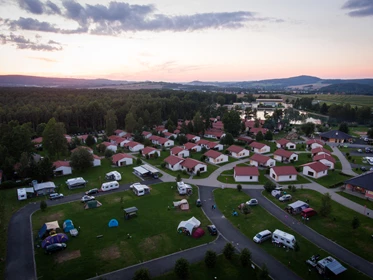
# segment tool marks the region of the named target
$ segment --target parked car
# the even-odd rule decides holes
[[[266,240],[271,239],[272,235],[271,231],[267,230],[265,230],[260,232],[254,236],[253,241],[257,243],[261,243],[265,241]]]
[[[85,195],[81,198],[81,202],[84,202],[82,203],[87,202],[93,200],[95,200],[95,197],[93,196]]]
[[[200,199],[197,199],[196,201],[196,205],[197,207],[201,207],[202,205],[202,203]]]
[[[366,149],[365,147],[365,153],[372,153],[373,151],[373,150],[367,147]]]
[[[288,194],[281,196],[279,199],[279,201],[284,202],[284,201],[288,201],[292,199],[292,196],[289,194]]]
[[[357,151],[358,153],[362,153],[362,149],[358,149]]]
[[[305,218],[307,218],[317,215],[317,212],[312,208],[305,208],[307,209],[303,209],[301,213],[301,216]]]
[[[366,170],[367,172],[367,168],[365,166],[361,166],[360,169],[360,170],[365,172]]]
[[[247,204],[245,205],[252,206],[258,205],[258,200],[254,198],[251,199],[245,203]]]
[[[49,195],[49,199],[52,200],[54,200],[59,199],[64,197],[65,196],[61,193],[52,193]]]
[[[207,228],[211,236],[212,235],[217,235],[218,232],[217,231],[216,227],[213,225],[208,225]]]
[[[90,195],[98,193],[100,191],[96,188],[89,190],[86,192],[85,193],[86,195]]]
[[[68,246],[64,243],[53,243],[55,244],[51,244],[47,246],[46,245],[45,252],[50,254],[54,252],[60,251],[65,249]]]

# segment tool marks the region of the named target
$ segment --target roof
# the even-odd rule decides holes
[[[296,201],[290,204],[288,204],[288,206],[294,209],[306,206],[307,204],[307,209],[309,205],[308,204],[308,203],[298,200],[299,201]]]
[[[353,137],[348,134],[338,130],[332,130],[320,134],[320,137],[324,138],[333,139],[350,139]]]
[[[93,158],[96,159],[101,160],[101,157],[94,154],[93,153]]]
[[[188,150],[192,149],[197,146],[195,143],[187,142],[189,143],[185,143],[184,145],[185,149],[189,149]]]
[[[244,150],[244,148],[239,146],[233,145],[232,145],[226,149],[228,150],[228,151],[236,153],[239,153]]]
[[[123,130],[118,129],[114,131],[117,135],[118,134],[124,132]]]
[[[325,149],[326,148],[320,147],[316,147],[318,148],[315,148],[311,150],[311,154],[316,154],[322,152],[329,154],[331,154],[331,153],[330,151]]]
[[[164,132],[165,137],[166,136],[170,136],[168,137],[175,135],[172,133],[168,132]]]
[[[245,136],[241,136],[236,139],[239,141],[245,142],[249,144],[253,142],[254,140],[252,138]]]
[[[158,141],[158,139],[162,138],[159,136],[153,135],[148,138],[153,141],[154,139],[154,141]]]
[[[131,147],[132,148],[138,145],[143,145],[139,143],[134,141],[132,141],[127,143],[123,146],[127,147]]]
[[[266,144],[257,142],[252,142],[252,143],[248,145],[253,148],[261,149],[266,146],[267,146]]]
[[[57,161],[53,163],[53,166],[57,167],[55,168],[64,167],[62,166],[66,167],[70,167],[70,162],[68,161]]]
[[[218,137],[223,137],[221,136],[225,133],[224,132],[220,130],[221,131],[217,131],[216,129],[214,130],[209,130],[205,131],[205,133],[203,134],[208,135],[212,135]]]
[[[171,165],[174,165],[178,163],[183,161],[185,159],[172,155],[171,155],[164,159],[165,162]]]
[[[206,165],[206,164],[197,160],[189,158],[187,158],[180,164],[184,167],[189,168],[193,168],[199,164]]]
[[[216,147],[218,145],[222,145],[220,143],[214,142],[208,142],[206,146],[211,149],[212,148]]]
[[[250,158],[250,160],[252,160],[262,164],[267,163],[267,161],[271,159],[270,157],[264,155],[258,154],[253,154]]]
[[[142,149],[142,154],[147,155],[145,154],[149,154],[149,153],[154,151],[158,151],[158,150],[152,147],[144,147],[146,148]]]
[[[238,176],[259,176],[259,171],[257,167],[243,166],[235,166],[234,169],[235,175]]]
[[[186,134],[186,138],[189,140],[191,140],[195,138],[196,137],[198,137],[196,135],[188,134]]]
[[[320,162],[316,161],[317,162],[313,162],[306,164],[302,165],[305,166],[307,166],[314,170],[314,171],[318,173],[324,171],[328,170],[329,168],[329,167]]]
[[[335,158],[328,154],[319,154],[313,157],[314,162],[315,161],[318,161],[324,159],[328,160],[329,161],[334,163],[336,162]]]
[[[280,144],[282,146],[287,144],[288,143],[294,143],[284,138],[281,139],[277,140],[276,143]]]
[[[271,168],[275,174],[279,176],[284,175],[297,175],[298,173],[295,168],[296,167],[290,166],[276,166]]]
[[[279,156],[288,158],[292,156],[292,155],[296,153],[282,149],[277,149],[274,153],[274,155],[278,155]]]
[[[158,142],[158,143],[162,145],[167,142],[169,141],[173,141],[172,140],[165,138],[161,137],[157,140]]]
[[[115,146],[117,145],[107,142],[102,142],[101,144],[105,145],[106,147],[111,146]]]
[[[93,151],[90,147],[84,146],[80,146],[70,151],[73,152],[71,153],[78,151],[80,149],[85,149],[91,152]]]
[[[146,136],[152,134],[152,133],[147,131],[143,131],[142,134],[144,136]]]
[[[42,143],[43,139],[43,137],[40,137],[30,140],[34,143],[38,143],[36,144]]]
[[[204,154],[205,156],[216,159],[217,158],[223,154],[219,152],[214,150],[210,150],[205,153]]]
[[[55,184],[52,182],[46,182],[42,183],[39,183],[34,185],[34,190],[37,191],[43,189],[52,188],[56,188]]]
[[[179,128],[178,130],[177,128],[174,132],[174,134],[179,134],[180,132]]]
[[[132,158],[131,156],[125,153],[117,153],[119,154],[114,154],[112,157],[112,162],[116,163],[117,162],[122,159],[127,158]]]
[[[179,146],[175,147],[174,147],[170,150],[172,154],[177,154],[185,150],[181,147]]]
[[[371,183],[373,180],[373,172],[367,172],[365,173],[360,175],[345,181],[344,183],[347,184],[354,185],[352,186],[360,187],[367,190],[373,191],[373,184]]]
[[[316,143],[321,145],[324,146],[324,142],[318,139],[311,139],[307,141],[306,142],[307,145],[312,145],[310,144]]]
[[[210,141],[203,139],[202,139],[198,141],[197,140],[196,144],[201,145],[207,145]]]
[[[256,127],[250,129],[250,131],[251,133],[256,134],[260,131],[263,133],[261,134],[264,134],[269,130],[265,128],[254,128]]]
[[[123,138],[119,136],[113,135],[112,135],[108,137],[108,139],[116,142],[116,143],[120,143],[126,140],[126,139]]]

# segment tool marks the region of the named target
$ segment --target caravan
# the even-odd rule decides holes
[[[138,196],[142,196],[146,194],[149,194],[150,192],[150,188],[148,186],[144,185],[136,184],[138,185],[133,185],[133,188],[132,189],[134,193]]]
[[[119,187],[119,183],[116,181],[110,181],[112,182],[103,183],[100,190],[103,191],[108,191],[116,189],[120,188]]]
[[[110,181],[117,180],[115,181],[119,181],[123,178],[121,178],[121,174],[117,171],[113,171],[108,173],[107,173],[105,177],[106,179],[106,180]]]
[[[27,195],[26,190],[25,188],[20,188],[22,189],[17,189],[18,199],[19,200],[25,200],[27,199]]]
[[[79,178],[75,178],[69,179],[67,180],[66,183],[69,189],[81,188],[86,186],[87,181],[86,181],[81,177],[77,177]]]
[[[192,192],[192,187],[190,185],[186,184],[183,182],[177,182],[177,187],[179,194],[180,195],[184,195],[193,193]]]
[[[277,229],[273,232],[272,237],[272,242],[277,244],[280,245],[282,244],[283,245],[288,247],[292,249],[294,249],[296,242],[296,240],[294,236],[290,234]]]

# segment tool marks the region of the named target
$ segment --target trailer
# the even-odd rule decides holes
[[[105,175],[106,180],[111,181],[119,181],[123,178],[121,178],[121,174],[117,171],[113,171],[108,173]]]
[[[272,237],[272,242],[281,245],[283,245],[292,249],[294,249],[296,242],[296,240],[294,236],[290,234],[280,230],[277,229],[273,232]]]
[[[138,196],[142,196],[146,194],[150,194],[150,188],[148,186],[144,185],[134,185],[132,189],[135,194],[136,195]]]
[[[103,192],[112,190],[120,188],[119,187],[119,183],[116,181],[110,181],[112,182],[107,182],[102,184],[100,190],[103,191]]]
[[[192,192],[192,188],[189,184],[185,184],[185,183],[181,181],[182,182],[177,182],[177,187],[179,194],[180,195],[184,195],[193,193]]]

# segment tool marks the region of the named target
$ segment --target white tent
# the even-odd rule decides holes
[[[180,228],[185,228],[186,231],[191,235],[193,231],[193,229],[199,227],[201,223],[200,222],[199,220],[194,217],[193,217],[186,221],[181,221],[178,226],[177,230],[179,231]]]
[[[185,204],[189,202],[185,199],[182,199],[182,200],[174,202],[173,203],[174,207],[177,207],[181,205],[181,204]]]

